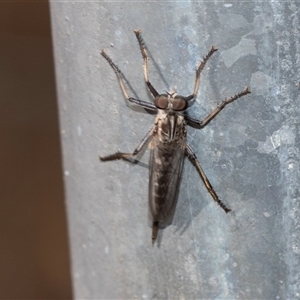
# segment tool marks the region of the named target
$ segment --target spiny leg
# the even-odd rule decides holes
[[[215,118],[218,113],[225,108],[225,106],[242,97],[250,93],[251,93],[248,87],[246,86],[244,90],[241,92],[229,98],[227,98],[218,105],[216,109],[211,112],[205,119],[201,121],[187,116],[185,118],[189,125],[194,126],[200,129],[205,127],[211,120]]]
[[[133,152],[134,153],[129,153],[117,152],[107,156],[99,156],[100,160],[103,161],[108,161],[122,159],[127,160],[137,155],[149,141],[150,137],[151,138],[155,125],[148,131],[148,132],[144,138],[142,139],[140,143]]]
[[[123,94],[126,99],[130,102],[143,107],[152,111],[156,111],[157,110],[154,104],[144,101],[131,97],[129,97],[126,89],[124,81],[122,77],[122,74],[120,70],[112,60],[106,53],[104,49],[101,52],[101,54],[108,62],[114,71],[116,75]]]
[[[137,29],[139,30],[134,30],[134,32],[138,41],[142,55],[144,62],[144,69],[143,67],[144,73],[144,79],[151,93],[154,97],[157,97],[159,94],[156,90],[152,85],[149,80],[148,73],[148,55],[146,49],[145,44],[142,38],[141,33],[141,29]]]
[[[186,144],[186,148],[187,154],[190,159],[197,169],[203,182],[206,187],[208,191],[216,202],[217,202],[219,206],[223,208],[223,210],[227,213],[231,211],[231,209],[227,208],[225,204],[221,201],[216,193],[213,188],[205,174],[194,152],[190,146]]]
[[[218,49],[213,46],[212,46],[209,52],[203,59],[199,64],[197,68],[196,73],[195,81],[194,90],[192,94],[186,97],[186,100],[191,100],[197,95],[200,83],[200,74],[202,71],[205,65],[209,59],[213,54],[213,53],[217,51]]]

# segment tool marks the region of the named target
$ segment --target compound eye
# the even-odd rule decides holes
[[[173,100],[172,105],[173,103],[172,107],[173,105],[173,110],[180,111],[181,111],[185,110],[188,106],[188,102],[185,100],[180,96],[175,96],[175,98]]]
[[[167,95],[161,95],[155,98],[155,104],[157,108],[162,109],[167,109],[168,105],[168,100],[169,102]]]

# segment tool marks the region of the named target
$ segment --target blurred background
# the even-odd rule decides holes
[[[56,99],[49,5],[47,1],[26,2],[28,1],[6,2],[0,1],[0,87],[2,95],[0,102],[0,145],[1,169],[0,188],[0,231],[1,235],[0,254],[0,299],[72,299],[71,288],[68,242],[64,201],[57,106]]]

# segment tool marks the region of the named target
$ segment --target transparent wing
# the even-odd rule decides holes
[[[152,221],[158,222],[160,229],[170,224],[173,218],[177,202],[179,188],[181,175],[185,152],[182,148],[181,143],[176,143],[176,145],[171,146],[167,144],[158,143],[151,151],[150,158],[149,200],[149,205]]]

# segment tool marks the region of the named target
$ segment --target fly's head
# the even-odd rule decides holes
[[[188,108],[189,104],[188,99],[185,97],[178,95],[174,92],[169,92],[171,93],[161,94],[157,96],[156,96],[154,101],[155,105],[159,110],[163,110],[166,114],[171,114],[171,115],[177,112],[182,112],[186,110]]]

